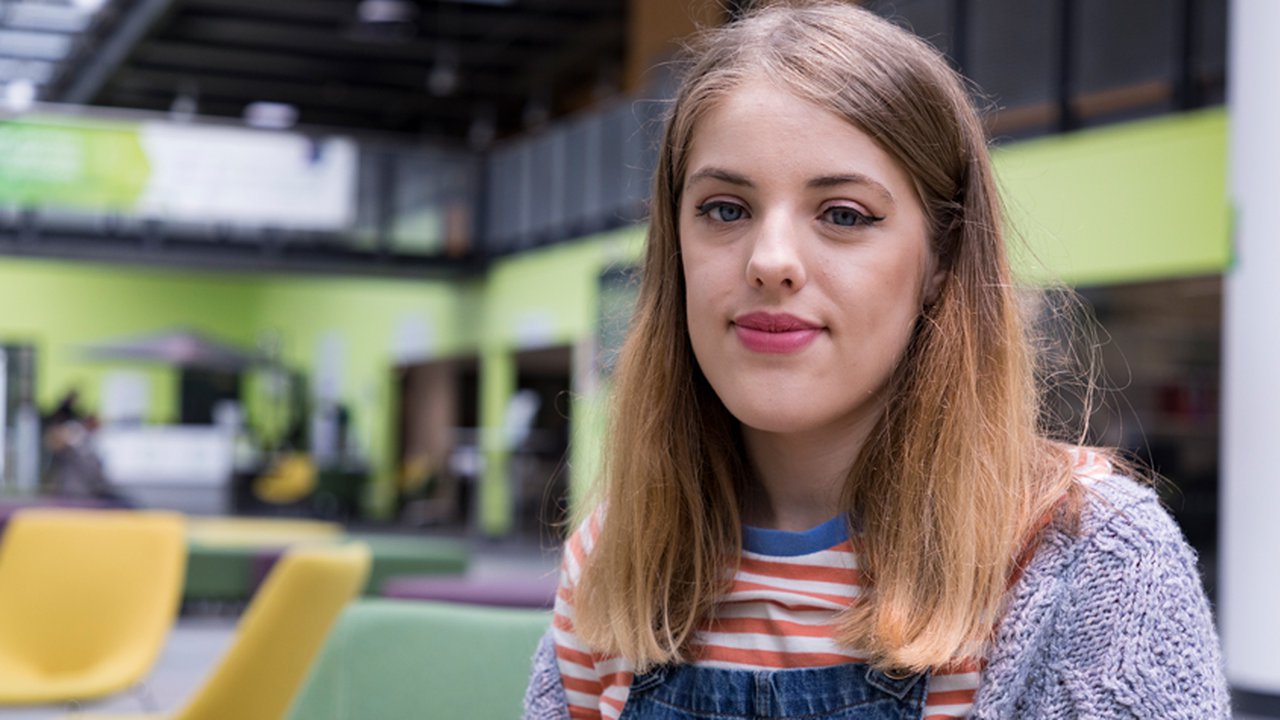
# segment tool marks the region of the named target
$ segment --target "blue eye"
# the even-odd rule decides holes
[[[846,207],[834,207],[824,211],[828,221],[835,225],[843,227],[854,227],[860,225],[869,224],[883,218],[875,218],[864,214],[852,208]]]
[[[746,213],[744,208],[740,205],[722,201],[713,201],[697,206],[697,215],[702,216],[709,216],[716,221],[730,223],[743,219]]]

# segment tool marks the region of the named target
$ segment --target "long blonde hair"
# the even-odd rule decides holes
[[[920,670],[958,660],[988,638],[1019,557],[1045,515],[1075,493],[1067,453],[1041,435],[1034,361],[1019,312],[1004,248],[999,201],[983,130],[961,79],[926,42],[851,4],[827,1],[772,4],[702,36],[667,120],[655,181],[643,274],[636,313],[615,374],[602,501],[608,510],[575,593],[575,629],[584,641],[601,652],[626,657],[639,668],[689,659],[692,639],[721,596],[741,550],[741,501],[749,477],[736,422],[713,392],[694,359],[687,328],[676,219],[690,145],[700,116],[746,79],[762,76],[834,113],[870,135],[909,172],[930,218],[934,253],[948,273],[935,302],[924,310],[890,386],[888,409],[851,468],[842,511],[858,518],[860,561],[867,584],[860,599],[839,617],[838,640],[864,651],[879,668]]]

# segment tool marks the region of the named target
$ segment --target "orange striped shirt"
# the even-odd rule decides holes
[[[714,615],[696,638],[698,665],[735,669],[759,670],[822,667],[866,660],[861,654],[836,642],[834,617],[858,597],[861,581],[853,545],[848,539],[844,518],[840,517],[802,534],[746,528],[744,536],[744,551],[733,583]],[[559,665],[572,718],[618,718],[626,701],[632,679],[632,666],[623,659],[595,654],[574,635],[572,597],[582,564],[597,536],[601,513],[597,512],[571,537],[567,545],[553,624]],[[981,678],[977,661],[932,674],[929,683],[925,717],[930,720],[965,718]]]
[[[823,667],[866,660],[858,651],[840,644],[835,638],[835,616],[859,597],[862,581],[854,545],[849,538],[843,516],[800,533],[744,528],[744,550],[731,587],[712,617],[696,636],[697,665],[731,669],[760,670]],[[633,677],[632,666],[625,659],[594,653],[579,640],[573,630],[573,594],[584,563],[599,532],[602,512],[597,510],[569,539],[564,556],[553,624],[559,668],[568,699],[571,719],[617,719],[625,705]],[[969,716],[979,686],[984,660],[975,653],[971,658],[936,670],[928,678],[924,720],[959,720]],[[1110,464],[1091,451],[1080,450],[1075,454],[1076,473],[1087,483],[1111,473]]]

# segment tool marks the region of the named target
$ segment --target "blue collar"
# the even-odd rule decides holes
[[[743,549],[757,554],[780,557],[794,557],[827,550],[849,539],[848,518],[841,514],[815,527],[802,531],[787,531],[768,529],[743,525]]]

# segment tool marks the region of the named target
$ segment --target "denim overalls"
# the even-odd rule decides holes
[[[752,720],[758,718],[820,720],[918,720],[923,716],[927,679],[923,674],[896,679],[862,664],[846,664],[832,667],[766,671],[733,670],[685,665],[659,668],[652,672],[635,676],[628,699],[619,720]]]

